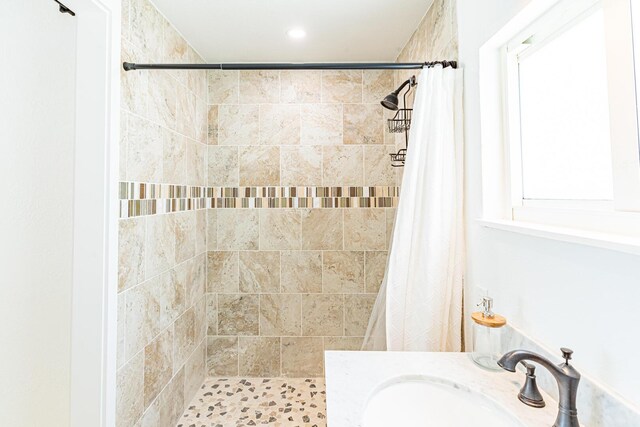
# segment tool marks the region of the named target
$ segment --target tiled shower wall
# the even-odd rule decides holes
[[[205,290],[206,276],[206,213],[203,209],[132,217],[121,215],[119,226],[117,418],[117,427],[173,425],[205,378],[206,326]],[[121,114],[120,181],[203,186],[206,182],[206,147],[207,105],[206,72],[123,71],[121,77],[122,110]],[[122,60],[136,62],[199,62],[201,58],[147,0],[123,0],[122,45]]]
[[[380,100],[395,88],[393,71],[350,71],[211,71],[208,76],[209,113],[207,178],[209,188],[221,187],[235,197],[251,194],[265,203],[257,204],[256,198],[232,199],[230,205],[223,199],[216,199],[217,207],[208,209],[207,234],[207,373],[211,376],[319,376],[323,374],[323,350],[356,350],[360,348],[372,307],[383,276],[396,198],[379,196],[396,195],[395,174],[387,155],[394,150],[393,141],[385,131],[385,119]],[[269,191],[282,195],[281,199],[263,198]]]
[[[447,60],[458,60],[458,37],[456,11],[456,0],[434,0],[434,2],[409,40],[405,45],[398,56],[396,62],[413,62]],[[400,84],[412,75],[416,75],[419,70],[398,70],[396,76],[396,85]]]
[[[396,58],[396,62],[418,62],[446,60],[450,61],[458,59],[458,36],[456,10],[456,0],[435,0],[410,38]],[[395,85],[397,87],[413,75],[418,76],[421,70],[397,70],[394,75]],[[405,148],[405,139],[403,134],[396,134],[396,149]],[[407,107],[412,109],[415,92],[414,88],[407,97]],[[397,184],[401,185],[403,168],[397,168]]]

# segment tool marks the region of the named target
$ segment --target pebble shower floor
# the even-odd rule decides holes
[[[324,378],[307,379],[285,378],[207,378],[179,421],[176,427],[239,427],[264,425],[290,427],[302,426],[317,427],[326,427],[326,396]]]

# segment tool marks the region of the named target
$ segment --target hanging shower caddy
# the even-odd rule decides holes
[[[386,98],[382,105],[388,108],[394,105],[397,109],[393,118],[387,120],[388,133],[405,133],[405,147],[400,149],[395,153],[390,153],[392,167],[403,167],[405,163],[408,145],[408,136],[411,125],[412,113],[413,109],[406,107],[407,103],[406,98],[411,89],[417,85],[415,76],[413,76],[405,82],[395,91]],[[397,108],[397,94],[406,86],[408,86],[403,96],[403,108]]]

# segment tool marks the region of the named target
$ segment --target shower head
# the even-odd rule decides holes
[[[403,88],[409,84],[411,88],[417,84],[416,81],[415,76],[412,76],[411,78],[402,83],[402,85],[388,95],[381,101],[381,105],[386,108],[394,111],[398,110],[399,102],[398,95]]]
[[[398,91],[394,91],[385,97],[381,102],[382,106],[388,109],[393,111],[398,110],[398,102],[399,104],[398,95]]]

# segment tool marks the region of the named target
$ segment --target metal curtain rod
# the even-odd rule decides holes
[[[375,69],[379,70],[388,69],[419,69],[425,67],[432,67],[436,65],[441,65],[447,67],[457,68],[457,61],[435,61],[433,62],[405,63],[255,63],[201,64],[143,64],[124,62],[123,67],[125,71],[136,70],[246,70],[342,70]]]

